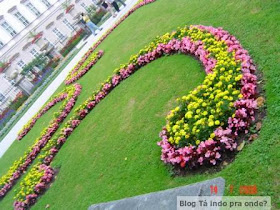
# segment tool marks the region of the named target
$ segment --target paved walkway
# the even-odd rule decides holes
[[[16,139],[18,133],[22,128],[40,109],[49,99],[65,79],[70,70],[74,67],[77,63],[87,51],[107,30],[129,10],[136,4],[138,0],[127,0],[126,2],[127,6],[121,9],[120,13],[114,18],[109,18],[102,26],[103,30],[97,34],[97,36],[92,35],[86,39],[86,43],[80,51],[56,78],[42,94],[34,103],[23,116],[14,126],[10,131],[0,143],[0,159]]]

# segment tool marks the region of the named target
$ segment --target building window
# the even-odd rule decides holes
[[[0,95],[0,102],[4,101],[5,97],[1,92]]]
[[[72,24],[65,18],[63,21],[64,24],[72,31],[74,31],[74,28]]]
[[[27,8],[31,10],[30,11],[34,13],[37,17],[40,16],[41,13],[40,13],[36,7],[33,7],[35,6],[31,3],[29,1],[26,5]]]
[[[5,21],[1,23],[1,26],[12,36],[14,36],[18,33]]]
[[[2,41],[1,40],[0,43],[0,50],[4,45]]]
[[[86,3],[82,3],[80,4],[82,8],[83,7],[87,12],[89,9],[85,4]]]
[[[14,16],[25,26],[29,25],[29,22],[20,12],[16,11],[18,12],[14,13]]]
[[[63,41],[67,38],[56,28],[54,28],[53,31],[56,36],[62,41]]]
[[[26,65],[24,61],[22,60],[20,60],[17,64],[22,70]]]
[[[39,56],[39,54],[37,50],[33,48],[30,52],[35,58]]]
[[[41,0],[41,1],[47,8],[51,7],[51,5],[48,0]]]

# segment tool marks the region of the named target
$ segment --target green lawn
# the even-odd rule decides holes
[[[185,177],[171,177],[167,169],[160,160],[160,149],[155,143],[159,141],[158,134],[165,121],[165,116],[168,111],[175,106],[175,98],[185,94],[203,81],[204,73],[199,63],[191,57],[180,55],[162,58],[148,65],[125,81],[106,97],[85,119],[70,137],[55,159],[52,165],[60,168],[59,174],[49,190],[39,200],[33,209],[44,209],[48,203],[51,209],[85,209],[92,204],[170,188],[220,176],[226,179],[226,194],[229,194],[229,185],[234,184],[234,195],[238,195],[240,185],[258,185],[258,195],[271,195],[274,209],[280,208],[280,140],[279,124],[280,120],[280,82],[280,52],[280,29],[278,25],[280,20],[280,2],[276,0],[199,0],[159,0],[154,3],[139,9],[118,27],[98,48],[104,50],[105,54],[92,69],[78,82],[84,87],[75,107],[84,101],[120,64],[128,61],[129,57],[137,52],[152,40],[155,36],[164,34],[186,24],[196,24],[211,25],[217,27],[221,26],[239,39],[244,47],[248,50],[260,70],[264,75],[267,110],[267,117],[264,119],[260,137],[251,144],[246,146],[237,156],[234,162],[221,171],[215,174],[190,174]],[[56,106],[42,118],[28,135],[20,142],[15,142],[9,150],[0,160],[0,175],[4,174],[13,161],[17,159],[39,134],[42,129],[51,118],[52,114],[59,107]],[[0,209],[11,209],[15,192],[11,191],[0,203]],[[64,89],[64,84],[59,89]]]

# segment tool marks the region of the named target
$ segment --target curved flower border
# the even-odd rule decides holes
[[[223,40],[229,52],[235,51],[235,59],[240,61],[242,69],[241,70],[243,76],[240,82],[242,98],[238,100],[234,103],[235,113],[234,117],[229,117],[227,128],[218,127],[215,131],[215,138],[201,142],[197,147],[193,146],[178,148],[168,142],[165,128],[161,133],[162,141],[158,143],[162,148],[162,160],[173,165],[177,164],[183,167],[189,166],[192,167],[197,164],[201,165],[208,162],[215,164],[221,157],[222,150],[226,150],[233,151],[236,147],[235,136],[242,132],[246,132],[250,124],[254,119],[254,112],[256,108],[255,98],[256,90],[256,76],[253,74],[256,70],[248,53],[244,50],[236,39],[227,32],[220,28],[216,29],[212,27],[198,26],[193,26],[190,28],[196,28],[197,31],[210,33],[217,40]],[[99,90],[95,91],[85,102],[76,109],[73,117],[69,120],[56,138],[49,142],[44,149],[44,153],[41,157],[41,164],[45,166],[49,166],[55,156],[71,134],[96,105],[110,93],[120,83],[142,67],[156,59],[166,55],[171,55],[177,53],[192,54],[199,58],[205,67],[206,74],[212,73],[217,61],[210,56],[210,52],[205,49],[206,44],[199,40],[195,41],[188,37],[177,37],[179,33],[175,32],[158,38],[147,47],[141,50],[138,54],[131,57],[129,63],[121,66],[112,77],[109,77],[102,85]],[[41,190],[45,189],[46,184],[39,182],[32,184],[33,194],[21,196],[21,190],[18,194],[15,206],[19,208],[24,208],[33,204],[36,199],[40,194]],[[22,192],[27,190],[23,187]],[[203,160],[200,159],[203,155]]]
[[[65,81],[65,84],[68,85],[74,82],[79,79],[90,70],[93,65],[103,56],[104,52],[101,50],[97,52],[93,53],[92,51],[94,50],[90,49],[83,57],[81,61],[79,61],[79,62],[68,75]]]
[[[35,140],[35,142],[28,150],[19,160],[14,162],[13,166],[11,166],[9,170],[5,175],[1,177],[0,182],[0,198],[4,197],[6,194],[21,176],[26,171],[28,167],[33,161],[49,141],[53,135],[58,129],[64,120],[68,115],[74,106],[77,99],[81,91],[81,85],[75,83],[74,85],[66,88],[65,92],[55,99],[63,100],[60,98],[65,98],[66,101],[63,104],[59,112],[55,113],[55,117],[50,123],[48,127],[43,130],[40,137]]]
[[[38,119],[43,115],[50,109],[58,103],[67,98],[67,93],[63,93],[54,98],[43,108],[25,125],[22,130],[23,131],[20,131],[18,135],[17,140],[21,140],[33,127]]]
[[[256,97],[257,77],[254,75],[256,68],[252,60],[247,51],[243,49],[239,41],[233,36],[221,28],[216,28],[204,26],[195,26],[200,30],[209,32],[217,40],[226,43],[228,53],[234,53],[236,61],[241,63],[241,67],[242,77],[240,87],[241,85],[241,96],[239,100],[235,101],[234,105],[235,109],[235,113],[227,121],[228,125],[226,127],[219,126],[214,132],[214,137],[205,141],[203,141],[197,146],[192,145],[179,148],[168,141],[168,130],[164,127],[160,134],[161,140],[158,144],[162,149],[161,161],[173,165],[178,165],[183,168],[187,167],[192,168],[200,165],[209,164],[216,165],[222,158],[223,153],[226,151],[232,151],[236,149],[237,145],[237,137],[242,133],[248,133],[249,125],[255,120],[254,115],[257,108]]]

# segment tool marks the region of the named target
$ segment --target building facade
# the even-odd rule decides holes
[[[5,67],[1,69],[0,78],[0,99],[2,98],[2,102],[0,101],[0,112],[6,107],[3,103],[6,99],[13,100],[20,91],[24,92],[28,94],[32,88],[32,85],[27,77],[20,74],[24,67],[35,58],[42,53],[49,49],[55,54],[66,44],[68,39],[72,36],[79,30],[79,26],[77,24],[77,18],[80,12],[86,12],[87,9],[94,4],[92,0],[74,0],[70,1],[52,0],[0,0],[0,60],[2,64],[5,63]]]

